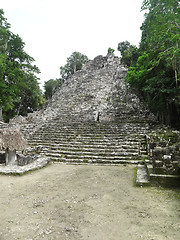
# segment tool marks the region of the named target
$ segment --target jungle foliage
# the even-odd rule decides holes
[[[68,78],[77,71],[82,69],[83,64],[89,61],[88,57],[86,55],[82,54],[79,52],[74,52],[70,55],[71,56],[67,58],[66,63],[65,65],[60,67],[60,73],[62,81],[66,80]]]
[[[150,109],[164,122],[173,126],[180,128],[180,2],[177,0],[144,0],[142,7],[142,11],[146,11],[145,19],[141,27],[142,33],[141,41],[138,49],[126,41],[126,42],[119,43],[118,48],[122,56],[122,62],[129,67],[127,81],[130,85],[133,88],[142,95]]]
[[[28,112],[31,112],[39,108],[43,101],[42,93],[39,86],[38,81],[36,74],[40,73],[38,67],[32,64],[34,60],[31,56],[26,53],[24,49],[25,44],[22,40],[19,35],[12,33],[10,29],[10,25],[4,15],[3,9],[0,9],[0,112],[3,112],[4,120],[7,121],[14,116],[19,114],[23,115],[27,115]]]
[[[51,79],[47,81],[44,83],[44,87],[45,93],[44,91],[45,99],[49,100],[47,99],[51,99],[56,90],[60,87],[62,82],[61,83],[61,79]]]

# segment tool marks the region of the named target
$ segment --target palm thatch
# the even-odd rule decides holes
[[[24,150],[26,147],[27,146],[27,142],[24,138],[20,131],[16,129],[12,128],[3,128],[5,129],[0,129],[0,150],[2,150],[9,149],[10,151],[19,150]]]

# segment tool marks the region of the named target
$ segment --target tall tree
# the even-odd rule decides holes
[[[5,82],[5,78],[6,64],[7,57],[6,52],[7,48],[7,44],[10,33],[9,28],[10,30],[10,25],[7,21],[7,20],[4,16],[4,12],[1,8],[0,11],[0,118],[1,116],[0,120],[2,120],[2,108],[5,102],[10,104],[11,106],[12,100],[11,94],[9,94],[9,90],[11,89],[7,89],[7,86]]]
[[[60,74],[63,80],[67,80],[66,79],[77,71],[82,69],[82,65],[88,61],[89,60],[87,56],[78,52],[73,52],[70,57],[68,57],[65,65],[60,67]]]
[[[129,41],[125,41],[118,43],[118,47],[117,49],[120,53],[122,57],[124,55],[126,50],[130,48],[131,45]]]
[[[10,25],[7,20],[4,16],[4,11],[0,8],[0,108],[4,113],[5,119],[8,120],[6,114],[7,112],[9,116],[13,117],[16,113],[20,113],[25,114],[32,111],[37,108],[40,103],[42,94],[38,84],[38,78],[35,76],[41,71],[34,65],[32,65],[34,59],[25,52],[24,48],[25,44],[22,40],[19,35],[13,34],[10,30]],[[29,98],[31,98],[31,100],[36,98],[36,101],[30,103]],[[27,89],[34,90],[27,93]],[[23,105],[24,110],[21,111]],[[9,115],[9,111],[11,114]]]
[[[130,66],[134,65],[134,62],[135,64],[139,56],[139,51],[138,49],[135,45],[131,45],[130,42],[126,41],[125,41],[118,43],[118,47],[117,50],[120,51],[121,57],[121,62],[125,65],[129,67]]]
[[[172,67],[174,71],[174,78],[176,82],[176,85],[178,85],[178,76],[180,72],[180,49],[179,51],[180,45],[180,5],[179,0],[144,0],[142,10],[147,10],[150,12],[146,16],[146,18],[141,28],[142,30],[142,34],[141,49],[151,49],[158,54],[156,60],[156,66],[162,59],[167,67]]]
[[[178,0],[144,0],[142,7],[142,10],[146,10],[145,20],[143,23],[141,28],[142,32],[142,36],[139,51],[140,55],[135,65],[129,68],[127,81],[129,82],[131,86],[141,92],[151,109],[161,117],[159,118],[165,119],[167,123],[176,124],[180,124],[179,120],[180,114],[180,62],[180,10],[180,4]]]
[[[52,96],[61,84],[61,80],[59,79],[57,79],[53,80],[55,79],[51,79],[47,81],[44,83],[45,94],[45,98],[48,99],[52,98]]]

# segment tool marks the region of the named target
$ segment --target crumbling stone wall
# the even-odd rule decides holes
[[[38,157],[38,155],[34,155],[30,154],[32,155],[17,154],[17,165],[20,166],[24,166],[29,164],[35,161]]]
[[[147,137],[148,150],[150,159],[154,170],[154,173],[160,174],[164,174],[179,175],[180,173],[180,134],[178,131],[174,131],[164,127],[160,128],[155,130],[157,131],[152,131]]]

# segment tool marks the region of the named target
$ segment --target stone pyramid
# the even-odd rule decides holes
[[[25,134],[29,142],[30,149],[29,154],[34,153],[37,149],[41,155],[49,157],[51,160],[60,162],[73,163],[119,164],[124,163],[138,163],[143,161],[147,158],[146,145],[146,139],[145,135],[149,129],[149,122],[153,117],[140,100],[135,93],[132,92],[125,80],[127,72],[126,68],[120,64],[120,59],[112,55],[107,56],[99,56],[85,64],[81,70],[77,72],[67,79],[42,110],[29,114],[26,118],[18,117],[13,120],[15,124],[19,123],[21,131]]]
[[[38,123],[39,126],[56,118],[63,122],[66,121],[70,122],[97,121],[112,121],[110,122],[119,121],[151,121],[153,118],[152,114],[147,110],[143,103],[129,87],[125,80],[127,73],[127,68],[120,64],[120,58],[112,55],[107,56],[97,56],[94,60],[90,61],[83,66],[82,70],[78,71],[65,81],[59,90],[55,93],[51,99],[42,110],[29,114],[26,118],[20,117],[15,118],[12,122]]]

